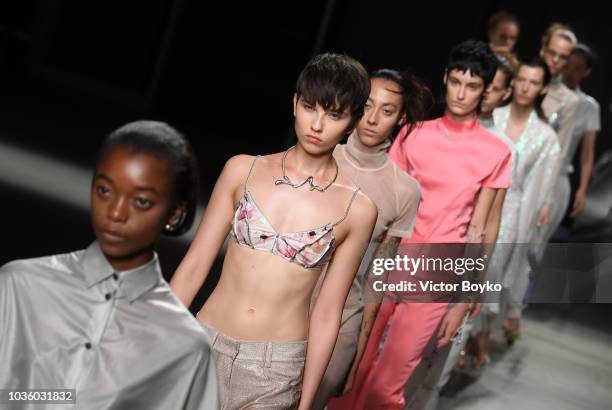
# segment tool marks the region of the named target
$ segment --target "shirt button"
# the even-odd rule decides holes
[[[91,349],[92,346],[90,342],[86,342],[85,345],[84,345],[87,350]]]
[[[105,296],[105,298],[107,301],[111,299],[111,293],[106,293]]]
[[[118,274],[117,273],[113,273],[112,277],[113,277],[114,280],[118,280],[119,278]]]

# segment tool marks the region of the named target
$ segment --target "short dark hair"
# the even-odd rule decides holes
[[[506,11],[500,10],[489,17],[487,21],[487,32],[490,32],[497,28],[502,22],[511,22],[515,24],[520,28],[519,22],[516,17],[512,14]]]
[[[164,235],[177,236],[189,230],[194,220],[199,193],[199,171],[196,157],[189,141],[179,132],[168,124],[156,121],[141,120],[126,124],[115,130],[106,137],[96,156],[96,165],[111,151],[119,147],[126,148],[134,154],[145,153],[170,162],[173,170],[174,180],[174,204],[184,200],[186,204],[185,212],[178,225],[173,230],[163,230]]]
[[[296,84],[296,95],[313,104],[320,104],[325,110],[332,109],[341,112],[349,108],[351,115],[351,128],[361,117],[370,92],[370,82],[367,71],[361,64],[350,56],[331,53],[325,53],[316,56],[310,60],[300,74]]]
[[[582,55],[585,59],[586,64],[588,68],[592,68],[597,62],[597,57],[590,47],[583,43],[578,43],[573,49],[572,54]]]
[[[381,69],[374,71],[371,75],[371,79],[378,78],[396,83],[400,89],[402,100],[401,115],[406,115],[407,119],[407,130],[405,134],[406,137],[418,126],[425,120],[429,110],[433,104],[434,99],[432,93],[423,81],[414,75],[408,70],[401,72],[391,69]],[[400,127],[392,134],[392,139],[395,138]]]
[[[495,75],[499,62],[487,44],[481,41],[475,40],[466,40],[453,48],[450,52],[446,68],[447,73],[453,70],[459,70],[463,72],[470,71],[472,75],[481,77],[486,88],[493,79]]]
[[[544,74],[543,79],[543,86],[546,86],[550,84],[552,77],[550,70],[548,66],[544,60],[538,55],[532,59],[527,61],[523,61],[519,66],[519,71],[521,66],[526,66],[534,68],[538,68],[542,69]],[[543,121],[548,122],[548,118],[544,112],[542,104],[546,94],[537,96],[537,98],[534,107],[538,115]]]

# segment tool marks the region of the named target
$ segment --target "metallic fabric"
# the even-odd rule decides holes
[[[12,262],[0,268],[0,389],[76,389],[76,404],[18,404],[18,409],[161,409],[214,409],[218,407],[218,397],[216,375],[205,333],[197,321],[173,294],[161,275],[157,256],[141,267],[127,271],[115,272],[95,241],[88,249],[65,254]]]
[[[244,409],[296,409],[300,399],[302,375],[305,359],[307,341],[289,342],[249,341],[239,341],[228,336],[206,323],[201,321],[202,325],[208,336],[211,345],[219,379],[219,388],[221,410]]]

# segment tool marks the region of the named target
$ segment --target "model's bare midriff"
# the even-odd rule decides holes
[[[302,341],[307,339],[310,298],[321,271],[301,267],[284,259],[280,256],[242,246],[230,238],[219,282],[199,313],[198,319],[211,325],[223,333],[238,340],[260,341]]]

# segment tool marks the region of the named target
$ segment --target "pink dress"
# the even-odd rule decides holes
[[[467,231],[479,192],[482,187],[505,188],[509,186],[511,170],[511,153],[507,145],[481,126],[477,119],[463,123],[459,123],[446,116],[425,123],[404,140],[405,128],[400,132],[389,152],[390,158],[419,182],[422,194],[412,237],[402,239],[402,243],[465,243]],[[438,327],[447,309],[447,303],[382,303],[352,389],[348,394],[330,403],[329,410],[352,409],[404,409],[404,390],[406,383],[421,360],[425,347]],[[379,347],[385,327],[387,331],[383,347]]]

